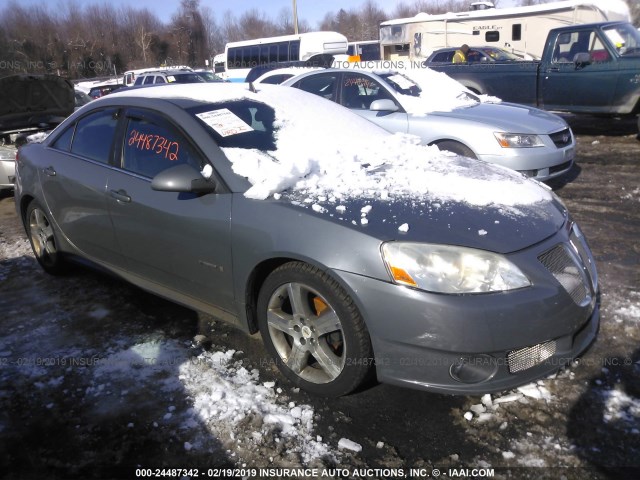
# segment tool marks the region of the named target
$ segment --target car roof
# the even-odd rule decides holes
[[[289,67],[276,69],[267,71],[255,80],[255,81],[259,83],[259,80],[267,78],[278,75],[287,74],[292,74],[295,76],[305,73],[314,71],[323,70],[333,70],[331,69],[326,69],[319,67],[307,67],[301,66],[299,67]]]

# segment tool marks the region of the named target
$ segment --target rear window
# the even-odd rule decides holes
[[[272,151],[276,149],[275,139],[276,129],[274,125],[275,119],[275,111],[270,107],[261,103],[246,99],[216,104],[208,104],[190,108],[186,111],[196,117],[206,128],[221,148],[257,149],[263,151]]]
[[[118,110],[114,108],[110,108],[90,114],[78,121],[75,133],[71,147],[71,152],[78,155],[103,163],[109,163],[111,147],[118,119],[117,114]]]

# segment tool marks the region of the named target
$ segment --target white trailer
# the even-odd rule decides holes
[[[520,55],[527,54],[539,59],[548,33],[553,28],[567,25],[616,20],[630,21],[629,9],[624,0],[568,0],[525,7],[501,8],[486,8],[488,2],[481,2],[485,8],[463,12],[434,15],[420,13],[414,17],[392,20],[381,23],[380,30],[380,40],[383,59],[390,60],[425,58],[435,49],[466,44],[473,46],[489,45],[499,47]]]

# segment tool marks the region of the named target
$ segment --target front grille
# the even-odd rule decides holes
[[[541,363],[555,354],[556,350],[556,343],[554,340],[517,350],[510,351],[507,355],[508,368],[510,373],[516,373],[533,367]]]
[[[572,138],[571,129],[567,128],[557,132],[550,134],[550,138],[554,143],[557,148],[563,148],[572,144]]]
[[[568,169],[571,165],[573,161],[569,161],[549,168],[549,173],[552,174]]]
[[[559,244],[554,247],[540,256],[539,259],[569,294],[576,304],[581,304],[587,296],[588,292],[582,269],[578,264],[575,258],[569,251],[567,245],[563,244]]]

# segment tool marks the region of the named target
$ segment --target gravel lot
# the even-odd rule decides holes
[[[198,469],[198,478],[221,472],[214,469],[315,468],[327,478],[353,476],[383,478],[394,474],[425,478],[436,468],[445,476],[472,477],[473,472],[461,469],[494,469],[495,478],[640,479],[640,196],[640,142],[636,137],[637,121],[569,117],[578,138],[577,163],[569,178],[552,184],[586,233],[598,264],[602,294],[602,318],[599,338],[582,359],[552,377],[518,390],[485,397],[436,395],[378,384],[342,399],[326,401],[292,389],[271,364],[258,338],[248,338],[233,329],[151,295],[107,275],[79,267],[70,275],[56,279],[43,273],[36,264],[16,215],[12,196],[0,197],[0,453],[0,478],[136,478],[136,468]],[[245,478],[278,478],[283,472],[245,471]],[[195,478],[195,471],[169,471],[165,478]],[[361,446],[360,453],[345,447],[345,438]]]

